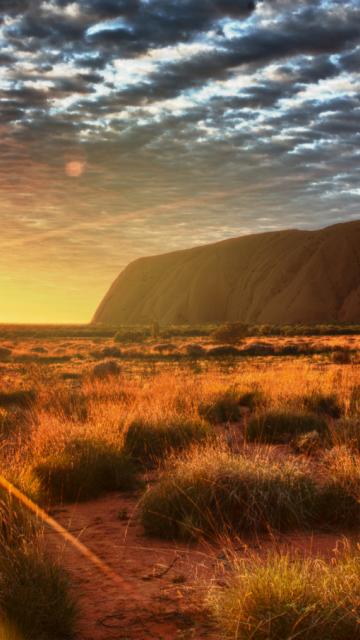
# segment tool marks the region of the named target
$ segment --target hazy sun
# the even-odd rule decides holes
[[[79,161],[73,160],[75,161],[70,161],[65,164],[65,170],[66,174],[70,177],[77,177],[81,176],[84,171],[85,167],[85,162],[81,161]]]

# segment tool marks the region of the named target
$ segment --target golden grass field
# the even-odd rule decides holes
[[[360,336],[252,337],[230,346],[244,353],[208,355],[217,346],[212,336],[155,338],[121,344],[110,337],[25,336],[15,331],[0,343],[0,407],[2,475],[84,545],[84,554],[2,490],[1,499],[0,562],[0,607],[3,613],[2,640],[75,640],[223,638],[242,640],[343,640],[360,638],[360,553],[358,546],[360,519]]]

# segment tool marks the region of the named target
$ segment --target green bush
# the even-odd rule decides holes
[[[359,626],[360,606],[360,559],[356,556],[348,557],[329,565],[318,560],[304,559],[292,559],[286,555],[270,555],[265,563],[258,560],[238,563],[234,574],[224,589],[213,590],[209,599],[211,607],[220,626],[222,637],[237,640],[357,640],[360,636]]]
[[[325,437],[328,433],[328,427],[325,419],[320,416],[314,414],[294,413],[286,413],[274,411],[255,416],[249,421],[246,432],[246,437],[249,442],[257,442],[273,444],[278,444],[287,443],[302,434],[317,431],[321,436]]]
[[[145,495],[142,506],[142,521],[147,534],[170,538],[189,538],[208,535],[250,532],[272,529],[283,530],[306,525],[311,521],[317,494],[317,489],[312,479],[291,462],[277,463],[255,456],[251,459],[243,456],[236,457],[226,452],[220,452],[214,448],[194,453],[171,469]]]
[[[32,468],[32,475],[39,481],[42,496],[53,501],[71,501],[91,499],[106,491],[119,490],[127,490],[136,486],[136,471],[133,462],[119,448],[101,441],[80,439],[70,441],[62,452],[57,453],[36,464]]]
[[[180,450],[190,446],[193,444],[202,442],[210,438],[212,434],[212,430],[209,424],[202,420],[173,419],[169,420],[154,421],[134,420],[129,426],[125,435],[124,447],[124,451],[135,460],[144,464],[153,464],[163,459],[173,450]]]

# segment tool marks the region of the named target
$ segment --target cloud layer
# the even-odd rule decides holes
[[[360,10],[357,0],[261,0],[109,0],[2,0],[0,31],[0,163],[1,217],[0,264],[5,280],[46,301],[61,300],[64,307],[61,319],[87,320],[109,282],[129,260],[142,255],[203,243],[242,233],[276,229],[289,226],[316,227],[359,216]]]

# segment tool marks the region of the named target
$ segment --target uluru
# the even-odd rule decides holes
[[[360,322],[360,219],[316,230],[284,230],[243,236],[189,249],[138,259],[128,265],[115,280],[96,311],[93,322],[108,324],[135,324],[156,321],[164,324],[179,323],[197,324],[210,322],[239,321],[250,323],[301,323]]]

